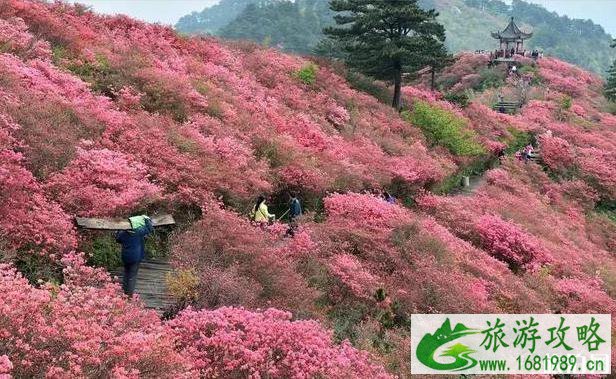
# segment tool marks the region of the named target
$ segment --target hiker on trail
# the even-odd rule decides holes
[[[290,205],[289,216],[292,223],[298,217],[302,215],[302,209],[301,204],[295,193],[292,192],[289,194],[290,198]]]
[[[501,94],[503,93],[499,93],[498,96],[498,102],[499,104],[503,103],[504,99],[503,95]]]
[[[289,193],[290,199],[289,218],[290,220],[289,225],[286,235],[293,237],[298,226],[297,223],[297,218],[302,215],[302,207],[300,202],[295,193],[293,192]]]
[[[502,162],[506,155],[505,151],[502,147],[501,150],[500,148],[497,155],[499,162],[499,163],[503,163]]]
[[[252,220],[260,225],[264,225],[275,219],[275,215],[268,212],[268,207],[265,202],[265,196],[259,196],[251,212]]]
[[[528,144],[524,149],[523,155],[524,161],[526,164],[532,158],[532,154],[534,150],[532,146],[532,145]]]
[[[137,275],[141,261],[145,258],[145,237],[153,232],[153,225],[151,220],[148,216],[142,215],[128,218],[133,229],[120,231],[116,233],[116,241],[121,244],[122,248],[121,252],[121,256],[124,267],[123,287],[124,293],[130,297],[133,295],[136,283]]]
[[[390,204],[395,204],[396,200],[396,198],[389,193],[390,192],[384,191],[383,194],[383,196],[386,202]]]

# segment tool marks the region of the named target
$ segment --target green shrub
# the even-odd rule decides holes
[[[146,82],[144,81],[141,86],[137,89],[144,93],[141,99],[141,106],[147,111],[153,113],[164,113],[169,115],[176,121],[181,123],[187,120],[187,111],[186,106],[180,94],[175,89],[169,88],[168,83],[151,81]]]
[[[455,93],[451,92],[444,95],[444,99],[448,101],[456,104],[463,108],[466,108],[469,104],[470,99],[469,98],[468,94],[466,92],[460,93]]]
[[[616,201],[614,200],[603,200],[599,202],[598,202],[596,206],[596,211],[605,216],[613,222],[616,223]]]
[[[115,233],[93,232],[91,237],[81,247],[88,256],[88,264],[98,267],[103,267],[108,270],[113,271],[122,266],[121,253],[121,245],[115,241]],[[165,258],[168,254],[168,237],[165,231],[155,231],[145,239],[146,258]]]
[[[540,85],[541,83],[541,78],[538,71],[538,68],[534,66],[530,65],[525,65],[521,67],[520,67],[518,71],[519,75],[530,74],[532,75],[531,83],[529,83],[533,86]]]
[[[431,105],[426,102],[420,101],[415,101],[412,112],[403,112],[402,116],[408,121],[421,129],[431,145],[439,145],[445,147],[453,154],[459,156],[476,156],[485,153],[484,148],[477,142],[475,133],[467,128],[465,120],[457,116],[451,112]]]
[[[270,167],[275,168],[280,167],[287,163],[289,160],[288,154],[281,148],[279,143],[275,140],[270,140],[258,138],[253,141],[253,148],[255,152],[255,155],[258,160],[264,159],[269,162]]]
[[[298,79],[303,83],[307,85],[313,85],[316,81],[316,77],[318,69],[316,65],[312,63],[308,63],[299,70],[294,73],[294,76]]]
[[[484,68],[479,72],[480,80],[477,85],[474,86],[473,89],[479,91],[483,91],[490,88],[496,88],[501,87],[504,83],[504,79],[502,71],[501,71],[494,67],[495,68]]]
[[[570,109],[572,105],[572,99],[570,96],[566,95],[561,99],[560,104],[560,109],[565,110],[570,110]]]
[[[167,257],[169,254],[169,246],[168,242],[169,240],[168,231],[165,229],[157,229],[145,239],[145,243],[146,257],[151,258],[158,259]]]
[[[115,240],[114,236],[111,234],[103,234],[93,239],[89,245],[84,248],[84,249],[89,256],[88,261],[89,264],[94,266],[107,268],[108,270],[112,270],[122,265],[120,251],[120,245]]]
[[[507,128],[508,132],[511,134],[512,138],[502,141],[507,144],[505,151],[506,154],[512,154],[522,149],[533,142],[533,135],[527,132],[521,131],[514,128]]]
[[[30,283],[35,285],[39,284],[39,281],[48,282],[57,284],[62,282],[62,268],[58,263],[51,260],[48,256],[29,253],[18,252],[9,254],[6,257],[4,252],[0,251],[0,263],[12,262],[17,269]]]
[[[381,82],[376,81],[362,74],[349,70],[346,74],[346,78],[351,87],[355,89],[366,93],[376,98],[382,103],[389,104],[393,96],[393,91]]]

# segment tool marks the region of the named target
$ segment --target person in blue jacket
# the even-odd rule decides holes
[[[303,214],[301,204],[295,193],[292,192],[288,194],[290,198],[289,219],[290,219],[289,228],[287,231],[286,235],[293,237],[298,226],[297,219]]]
[[[129,218],[132,228],[133,229],[120,231],[116,233],[116,241],[121,244],[121,256],[124,267],[123,288],[126,295],[132,297],[135,288],[138,270],[141,262],[145,257],[145,237],[153,232],[153,225],[151,219],[147,216],[136,216]]]

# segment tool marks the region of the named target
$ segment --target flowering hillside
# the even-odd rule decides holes
[[[616,200],[616,116],[605,113],[599,78],[549,57],[522,71],[532,85],[523,91],[501,68],[485,71],[485,56],[464,55],[438,80],[448,94],[470,93],[470,104],[465,109],[420,86],[403,89],[409,109],[400,116],[368,94],[353,90],[333,69],[255,45],[177,36],[171,29],[126,18],[95,15],[82,7],[31,0],[7,0],[0,3],[0,290],[0,376],[31,377],[299,377],[405,377],[409,374],[410,324],[411,313],[616,312],[616,226],[609,216]],[[119,249],[107,248],[109,236],[77,230],[72,224],[75,216],[117,217],[165,211],[173,214],[179,225],[159,243],[175,269],[172,288],[178,303],[162,320],[139,301],[129,301],[102,265]],[[259,229],[245,217],[257,194],[271,194],[275,212],[289,190],[298,191],[307,211],[292,238],[283,238],[287,228],[281,222]],[[469,196],[447,195],[452,183],[471,168],[487,169],[501,150],[509,154],[532,139],[540,145],[543,162],[525,164],[508,154],[499,167],[485,172],[485,183]],[[517,115],[502,115],[489,109],[499,91],[509,97],[525,96],[526,103]],[[399,199],[395,205],[366,192],[386,188]]]

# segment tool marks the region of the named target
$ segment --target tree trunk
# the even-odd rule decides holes
[[[431,90],[434,91],[435,89],[435,69],[433,65],[431,68]]]
[[[401,68],[396,68],[395,72],[394,73],[394,93],[392,103],[392,107],[393,107],[398,111],[400,111],[401,107],[401,87],[402,75]]]

